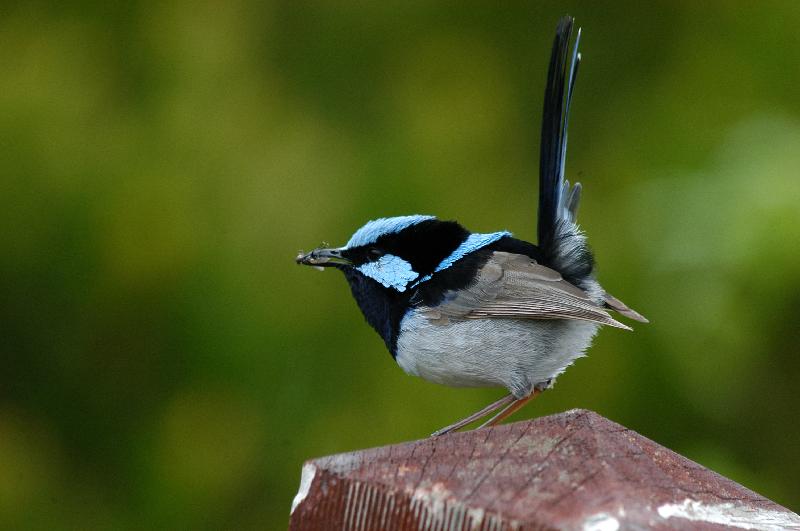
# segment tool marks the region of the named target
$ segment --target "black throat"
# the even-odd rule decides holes
[[[387,289],[377,282],[365,276],[351,268],[342,268],[351,289],[352,294],[366,320],[378,333],[384,341],[393,358],[396,358],[397,338],[399,334],[400,323],[408,307],[410,295],[406,292],[401,293],[391,289]]]

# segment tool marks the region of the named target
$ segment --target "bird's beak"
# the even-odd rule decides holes
[[[318,268],[334,266],[349,265],[353,263],[343,256],[343,248],[335,248],[331,249],[325,248],[317,248],[308,253],[300,253],[295,259],[297,264],[313,266]]]

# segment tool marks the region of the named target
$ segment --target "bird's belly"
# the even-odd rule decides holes
[[[402,320],[397,343],[396,361],[408,373],[444,385],[474,387],[503,386],[519,398],[527,395],[536,387],[541,387],[564,371],[575,359],[582,356],[597,331],[598,325],[589,321],[567,320],[482,319],[450,319],[446,324],[430,319],[413,309]]]

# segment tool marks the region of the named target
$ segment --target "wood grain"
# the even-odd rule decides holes
[[[311,460],[304,465],[301,487],[292,510],[290,524],[292,530],[333,529],[377,530],[466,530],[569,529],[594,531],[624,529],[800,529],[800,516],[750,490],[687,459],[622,426],[587,410],[575,410],[539,419]]]

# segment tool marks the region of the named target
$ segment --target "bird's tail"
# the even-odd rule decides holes
[[[538,228],[538,241],[547,265],[561,272],[567,280],[580,285],[582,280],[590,276],[593,269],[593,258],[585,239],[576,222],[576,215],[581,192],[580,182],[572,186],[564,178],[564,169],[567,140],[568,115],[578,68],[581,57],[578,52],[580,28],[570,54],[570,43],[574,21],[573,17],[567,16],[559,20],[551,55],[544,101],[541,141]]]

